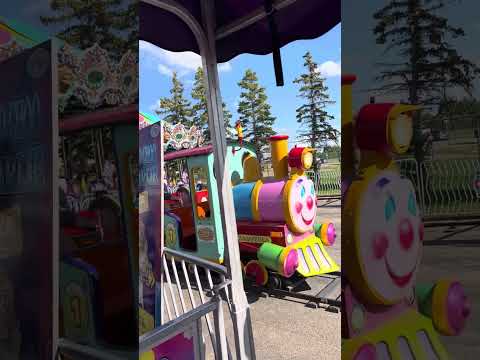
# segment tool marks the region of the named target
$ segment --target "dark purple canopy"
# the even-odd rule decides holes
[[[341,0],[277,0],[273,1],[274,7],[281,6],[275,13],[274,17],[278,33],[278,45],[281,47],[295,40],[316,38],[326,33],[341,21]],[[147,3],[140,2],[140,38],[169,51],[192,51],[198,54],[199,50],[194,35],[183,21],[174,15]],[[217,62],[225,62],[242,53],[248,53],[262,55],[271,53],[273,49],[272,38],[268,18],[264,15],[259,21],[217,40]],[[264,11],[264,0],[216,0],[216,29],[217,35],[230,24]],[[177,2],[190,11],[201,25],[201,13],[200,0],[177,0]]]

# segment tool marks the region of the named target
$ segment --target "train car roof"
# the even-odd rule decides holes
[[[66,135],[66,134],[91,128],[113,125],[126,124],[138,124],[138,105],[127,105],[125,106],[120,106],[112,108],[88,112],[62,119],[59,122],[59,129],[60,135]]]
[[[164,161],[168,161],[188,157],[207,155],[213,152],[213,145],[207,145],[205,146],[199,147],[191,149],[186,149],[175,151],[170,152],[165,154]],[[243,143],[242,145],[235,141],[231,141],[226,145],[231,146],[245,148],[251,151],[255,152],[255,151],[252,145]]]
[[[209,154],[213,151],[213,146],[211,145],[206,145],[208,146],[204,146],[191,149],[186,149],[170,152],[166,154],[165,155],[164,160],[167,161],[173,160],[175,159],[187,157],[198,156]]]

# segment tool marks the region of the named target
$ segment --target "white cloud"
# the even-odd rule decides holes
[[[171,69],[167,66],[163,64],[158,64],[157,68],[160,73],[166,76],[171,77],[173,76],[173,70]]]
[[[159,107],[159,105],[160,101],[155,102],[157,103],[152,104],[149,108],[149,109],[151,112],[155,112]]]
[[[164,50],[161,50],[162,52],[161,58],[166,64],[177,68],[184,71],[190,71],[194,72],[197,68],[202,66],[202,62],[200,56],[192,52],[172,52]]]
[[[335,62],[330,60],[323,63],[319,66],[319,70],[322,75],[328,77],[333,77],[340,76],[341,74],[341,66],[340,62]]]
[[[162,49],[148,42],[140,40],[139,43],[139,51],[140,53],[144,53],[156,58],[160,59],[162,56]]]
[[[232,70],[232,67],[230,63],[228,62],[224,63],[222,63],[218,64],[218,71],[221,72],[228,72]]]
[[[150,43],[143,41],[139,41],[139,47],[140,53],[148,54],[149,56],[154,58],[159,64],[157,68],[160,73],[167,76],[172,76],[173,72],[176,71],[179,77],[195,72],[197,68],[202,67],[202,61],[200,56],[192,52],[171,52],[160,48]],[[227,63],[218,64],[218,72],[226,72],[231,71],[232,67],[228,61]]]

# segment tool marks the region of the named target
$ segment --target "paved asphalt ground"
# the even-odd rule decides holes
[[[427,227],[425,233],[425,245],[423,253],[423,259],[418,280],[424,282],[433,282],[439,279],[444,278],[460,281],[464,287],[472,306],[471,317],[465,329],[464,333],[457,337],[446,337],[442,339],[452,359],[476,360],[480,358],[480,224],[475,224],[464,225],[458,224],[454,227],[446,226]]]
[[[341,312],[335,313],[326,310],[326,305],[317,309],[306,306],[306,301],[259,297],[249,293],[250,307],[256,352],[256,359],[261,360],[305,360],[340,359],[341,333]],[[341,244],[340,221],[340,202],[336,201],[332,204],[319,207],[319,215],[317,220],[323,222],[327,220],[333,221],[337,229],[337,240],[332,248],[328,248],[329,253],[340,266],[340,254]],[[313,278],[309,283],[312,288],[321,287],[322,280]],[[233,334],[230,322],[227,322],[227,338],[233,339]],[[225,319],[229,318],[226,308]]]
[[[257,297],[250,294],[249,297],[257,360],[305,360],[340,359],[341,349],[341,313],[332,313],[322,308],[316,309],[305,306],[305,302],[282,299]],[[433,282],[443,278],[460,280],[472,304],[472,315],[463,334],[457,337],[443,337],[442,339],[452,359],[473,360],[479,359],[480,349],[480,224],[457,224],[453,227],[448,225],[444,226],[425,227],[425,243],[422,262],[418,277],[420,282]],[[333,248],[329,248],[329,254],[340,264],[341,258],[340,201],[330,204],[320,203],[318,221],[332,220],[337,228],[338,236]],[[233,333],[227,309],[225,309],[225,318],[227,322],[227,338],[233,339]],[[319,285],[320,279],[310,280],[312,287]]]

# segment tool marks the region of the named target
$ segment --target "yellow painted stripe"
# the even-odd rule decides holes
[[[332,258],[331,258],[323,245],[322,241],[318,238],[313,235],[295,244],[291,245],[291,248],[300,249],[307,264],[310,269],[304,269],[301,265],[298,269],[298,272],[303,276],[307,277],[324,274],[337,271],[341,268],[336,263]],[[310,247],[319,266],[313,266],[312,261],[309,254],[307,250],[307,246],[311,246]],[[323,256],[330,265],[331,266],[322,266],[323,262],[319,256]],[[322,254],[317,254],[317,250],[315,244],[317,244]],[[315,270],[316,267],[320,270]]]
[[[316,247],[312,243],[311,248],[313,253],[316,260],[321,271],[328,271],[330,270],[330,266],[326,265],[328,266],[324,265],[324,263],[325,261],[321,258],[323,254],[319,254]],[[324,257],[327,261],[330,265],[330,263],[326,257]]]
[[[442,334],[451,336],[454,335],[454,330],[450,326],[448,319],[448,315],[446,311],[447,307],[446,302],[448,298],[448,292],[451,282],[447,280],[440,280],[436,285],[433,293],[432,304],[433,314],[435,314],[433,321],[437,329],[441,329],[440,330]]]
[[[259,196],[260,190],[263,185],[263,181],[259,180],[255,183],[255,185],[252,191],[251,200],[251,208],[254,222],[255,221],[259,221],[261,220],[260,216],[259,207]]]
[[[34,43],[34,40],[21,33],[20,33],[14,29],[4,23],[0,23],[0,28],[16,36],[28,41],[32,43]]]
[[[309,252],[308,253],[307,248],[306,246],[301,248],[304,255],[306,261],[310,270],[309,273],[314,273],[318,272],[314,269],[320,268],[318,265],[316,266],[313,264],[312,259]],[[313,248],[312,251],[313,253]]]
[[[386,344],[390,356],[392,360],[403,360],[398,346],[400,337],[404,337],[407,341],[414,355],[414,359],[427,359],[426,355],[420,342],[416,334],[422,331],[426,334],[431,345],[438,357],[438,359],[445,360],[449,358],[435,330],[431,321],[426,317],[413,310],[408,310],[407,312],[377,328],[360,336],[353,337],[342,341],[342,359],[344,354],[346,359],[352,359],[355,353],[363,344],[368,343],[375,345],[382,343]]]

